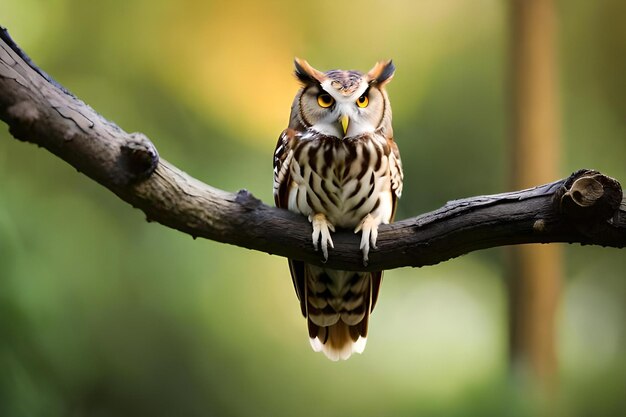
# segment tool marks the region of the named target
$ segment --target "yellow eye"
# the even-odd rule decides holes
[[[358,107],[363,108],[367,107],[369,102],[368,96],[364,94],[358,98],[356,102],[358,106]]]
[[[334,100],[329,94],[325,93],[318,94],[317,101],[320,107],[327,108],[333,105],[334,104]]]

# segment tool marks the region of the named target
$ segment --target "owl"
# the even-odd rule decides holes
[[[280,134],[274,155],[274,180],[273,191],[276,206],[307,216],[312,226],[312,242],[315,250],[321,249],[324,260],[328,259],[328,249],[333,247],[332,233],[337,228],[345,228],[361,234],[360,243],[364,264],[367,264],[370,248],[376,248],[378,226],[392,221],[402,189],[403,175],[399,151],[393,139],[391,107],[385,87],[394,75],[395,68],[391,60],[377,63],[369,72],[334,70],[322,72],[312,67],[307,61],[295,58],[295,74],[301,85],[292,104],[288,128]],[[313,350],[322,352],[331,360],[348,359],[353,352],[363,353],[367,338],[369,317],[377,301],[383,272],[356,272],[331,269],[289,259],[289,268],[302,313],[307,321],[309,338]]]

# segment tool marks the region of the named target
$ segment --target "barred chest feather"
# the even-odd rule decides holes
[[[288,191],[288,210],[307,215],[314,213],[324,213],[331,223],[339,227],[354,228],[368,212],[380,218],[382,223],[388,223],[391,219],[393,208],[389,159],[390,149],[386,139],[376,133],[341,140],[334,137],[322,136],[309,136],[305,134],[299,138],[295,138],[297,142],[292,149],[290,169],[291,182]]]

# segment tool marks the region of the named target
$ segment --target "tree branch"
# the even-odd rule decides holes
[[[192,235],[322,265],[322,256],[311,245],[311,226],[303,216],[267,206],[244,190],[234,194],[214,188],[191,177],[159,157],[155,147],[143,134],[125,132],[59,85],[29,60],[3,28],[0,32],[0,119],[5,120],[13,137],[44,147],[146,214],[148,219]],[[475,250],[498,246],[527,243],[574,242],[622,248],[626,246],[626,208],[620,184],[615,180],[593,170],[580,170],[565,179],[523,191],[451,201],[436,211],[380,227],[377,250],[371,250],[369,266],[362,266],[359,239],[350,231],[338,231],[333,237],[335,245],[325,266],[350,270],[377,270],[401,267],[433,265]]]

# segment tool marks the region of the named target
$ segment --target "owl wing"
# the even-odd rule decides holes
[[[387,141],[390,151],[388,158],[389,158],[392,194],[392,214],[390,220],[391,223],[395,216],[398,200],[401,196],[403,183],[403,173],[399,150],[392,137],[388,137]],[[383,275],[383,271],[378,271],[376,272],[372,272],[372,293],[371,310],[372,312],[376,304]]]
[[[403,185],[403,173],[401,160],[399,150],[396,143],[394,142],[393,138],[388,138],[388,144],[390,148],[389,161],[390,174],[391,178],[392,198],[392,215],[390,221],[391,223],[393,220],[395,215],[397,204],[397,200],[401,197]]]
[[[287,129],[280,134],[275,150],[273,163],[274,169],[274,173],[273,190],[275,205],[280,208],[288,209],[289,187],[291,182],[290,167],[293,155],[292,145],[296,132],[291,129]],[[306,306],[304,294],[305,288],[305,273],[304,262],[295,260],[289,259],[289,267],[295,291],[300,303],[302,313],[306,318]]]
[[[273,192],[275,205],[280,208],[288,209],[288,190],[291,180],[289,172],[289,168],[293,154],[293,151],[291,147],[292,140],[294,136],[294,131],[291,129],[286,129],[279,137],[274,154],[273,165]]]

